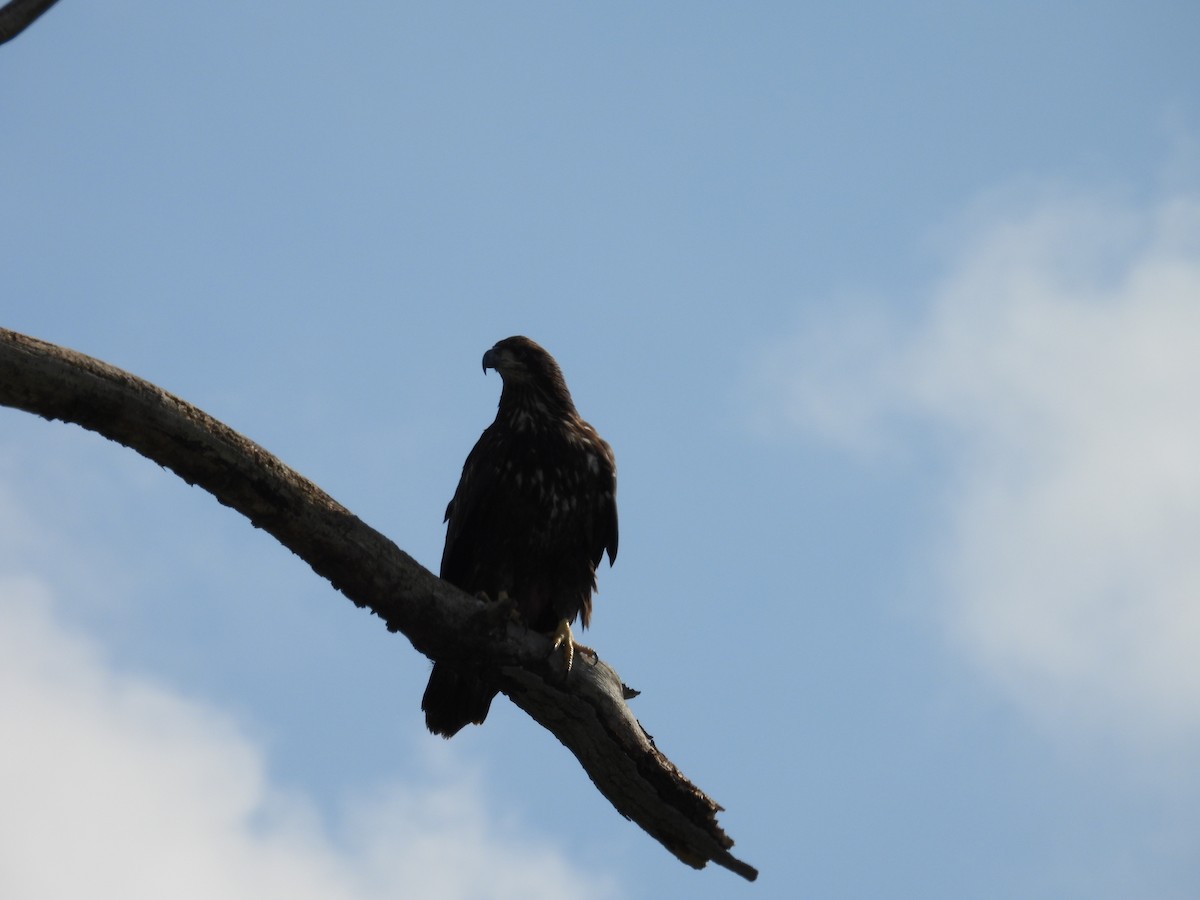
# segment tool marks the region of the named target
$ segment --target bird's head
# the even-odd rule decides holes
[[[490,368],[496,370],[506,382],[511,381],[520,382],[537,378],[542,375],[558,370],[558,366],[548,352],[537,343],[524,336],[513,336],[498,342],[484,354],[482,362],[484,373]]]
[[[513,336],[500,341],[485,353],[482,360],[483,370],[495,369],[503,378],[506,394],[511,390],[521,392],[532,391],[558,406],[571,406],[570,395],[559,367],[553,357],[540,345],[525,336]]]

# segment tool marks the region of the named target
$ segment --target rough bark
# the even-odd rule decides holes
[[[685,863],[699,869],[711,861],[753,881],[758,871],[729,854],[733,842],[715,821],[721,807],[690,783],[658,749],[624,702],[632,693],[608,665],[581,652],[570,674],[564,676],[547,638],[497,615],[494,608],[440,580],[382,535],[263,449],[192,405],[137,377],[82,354],[0,328],[0,404],[82,426],[134,450],[203,489],[275,537],[357,605],[379,615],[390,631],[403,633],[419,651],[435,661],[470,655],[474,662],[484,661],[499,673],[502,691],[573,753],[598,789],[622,815],[636,823]]]

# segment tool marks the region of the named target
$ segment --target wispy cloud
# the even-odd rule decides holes
[[[1139,740],[1200,732],[1200,200],[1184,193],[1138,209],[1106,199],[1058,195],[980,206],[961,222],[943,276],[922,295],[917,317],[888,319],[886,303],[853,303],[856,312],[805,324],[802,334],[771,347],[757,384],[770,400],[770,420],[858,451],[871,452],[898,439],[894,423],[919,423],[949,457],[945,544],[939,549],[946,589],[942,614],[957,645],[1025,707],[1061,720],[1104,722]]]
[[[610,880],[576,870],[547,843],[513,828],[486,808],[470,776],[430,777],[429,783],[383,785],[369,801],[348,802],[345,816],[329,823],[303,797],[272,785],[262,750],[225,715],[146,678],[115,672],[96,643],[62,627],[45,584],[31,577],[4,576],[0,578],[0,852],[0,896],[30,898],[262,898],[353,900],[400,897],[527,898],[560,896],[566,883],[574,896],[599,897],[616,893]]]

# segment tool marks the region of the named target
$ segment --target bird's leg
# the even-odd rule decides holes
[[[552,652],[561,650],[566,673],[569,674],[572,668],[575,649],[575,644],[568,619],[564,618],[559,621],[552,637]]]
[[[565,668],[566,674],[570,674],[576,651],[581,651],[587,653],[594,659],[598,659],[596,652],[590,648],[575,641],[570,626],[569,619],[562,618],[552,635],[552,652],[561,651]]]

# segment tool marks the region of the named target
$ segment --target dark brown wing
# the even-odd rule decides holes
[[[619,533],[616,500],[616,473],[614,456],[610,446],[596,435],[596,446],[601,451],[597,454],[598,468],[592,489],[595,493],[593,512],[595,527],[592,543],[592,558],[593,566],[598,568],[606,551],[611,566],[614,562],[617,554]]]
[[[441,578],[470,593],[486,592],[493,600],[507,586],[499,583],[503,576],[504,561],[495,536],[506,532],[505,523],[515,512],[504,474],[507,438],[503,429],[494,424],[484,431],[465,461],[459,484],[446,510],[447,531],[440,571]]]
[[[446,510],[447,534],[440,570],[441,577],[470,594],[485,592],[494,600],[504,586],[498,583],[504,574],[495,565],[496,552],[486,550],[504,508],[503,486],[497,467],[503,457],[503,442],[495,425],[482,434],[465,462],[457,489]],[[485,673],[447,661],[434,664],[422,701],[427,727],[434,733],[449,738],[469,723],[483,724],[498,688]]]

